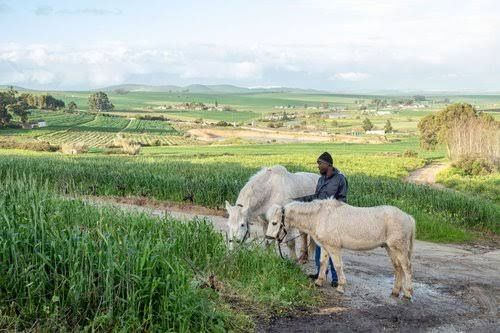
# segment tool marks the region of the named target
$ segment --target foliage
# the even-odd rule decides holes
[[[89,108],[92,111],[101,112],[105,112],[110,111],[114,109],[114,106],[110,101],[106,93],[100,91],[90,95],[88,98],[88,102]]]
[[[385,124],[384,128],[384,132],[387,133],[392,133],[394,130],[391,123],[389,119],[388,119]]]
[[[448,187],[459,191],[464,192],[473,197],[482,197],[493,201],[496,205],[500,205],[500,175],[498,172],[487,174],[480,171],[482,167],[479,168],[471,166],[471,171],[467,174],[462,168],[454,167],[448,168],[439,173],[436,177],[436,181]],[[473,175],[473,173],[478,173],[478,175]]]
[[[362,128],[366,131],[372,130],[374,126],[372,122],[367,118],[366,117],[363,121],[362,126]]]

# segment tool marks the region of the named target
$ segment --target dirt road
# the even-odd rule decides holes
[[[436,175],[450,165],[443,163],[432,163],[422,168],[412,171],[405,180],[412,183],[429,185],[435,188],[444,188],[443,184],[436,183]]]
[[[500,301],[500,249],[486,248],[469,248],[453,245],[440,245],[427,242],[416,241],[413,259],[414,279],[414,300],[410,303],[390,297],[393,273],[391,265],[384,249],[380,249],[364,252],[345,251],[343,257],[347,282],[346,293],[340,296],[330,285],[320,288],[326,299],[324,304],[318,305],[317,309],[299,312],[287,317],[277,317],[268,322],[259,322],[258,331],[267,332],[378,332],[385,331],[396,332],[500,332],[498,305]],[[226,219],[221,217],[169,210],[167,213],[177,218],[188,220],[195,216],[204,217],[213,222],[215,227],[223,233],[226,229]],[[166,210],[127,204],[118,204],[124,209],[142,210],[153,215],[164,215]],[[306,273],[313,273],[315,269],[312,261],[303,266]],[[258,231],[262,228],[255,228],[253,237],[260,237]]]

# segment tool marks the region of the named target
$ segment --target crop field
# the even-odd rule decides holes
[[[35,140],[48,142],[57,145],[68,143],[82,143],[91,147],[99,147],[111,144],[119,132],[125,137],[145,145],[177,145],[193,143],[191,139],[182,137],[167,121],[132,119],[114,116],[96,115],[85,112],[75,113],[68,113],[57,111],[45,111],[33,110],[29,117],[30,121],[42,120],[46,122],[47,127],[26,130],[22,129],[0,129],[0,136],[20,141],[31,141]]]
[[[190,149],[182,147],[151,148],[138,157],[102,156],[98,153],[86,156],[69,157],[38,153],[25,154],[11,151],[1,151],[1,167],[40,175],[59,191],[81,194],[149,197],[161,200],[180,201],[187,196],[192,195],[194,203],[210,207],[223,207],[224,199],[234,202],[239,191],[251,175],[265,165],[281,164],[294,171],[307,171],[316,172],[315,158],[326,146],[298,145],[269,145],[266,152],[266,145],[261,145],[262,149],[249,146],[238,153],[235,146],[232,151],[226,147],[215,147],[205,153],[199,147]],[[425,160],[420,157],[405,157],[396,152],[389,154],[375,153],[349,153],[356,149],[351,146],[343,151],[331,143],[327,148],[334,153],[335,164],[349,177],[351,191],[350,201],[353,205],[368,206],[383,204],[393,204],[414,215],[417,219],[419,238],[438,241],[465,240],[470,238],[465,230],[499,232],[499,206],[488,200],[453,192],[445,192],[427,187],[408,184],[400,181],[408,172],[424,165]]]
[[[178,132],[168,124],[168,122],[163,121],[149,120],[131,119],[129,123],[123,132],[128,133],[139,133],[144,134],[144,133],[160,135],[165,134],[174,134]]]

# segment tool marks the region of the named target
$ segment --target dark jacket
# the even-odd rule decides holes
[[[297,201],[308,202],[318,199],[326,199],[332,197],[340,201],[347,202],[348,183],[346,178],[338,169],[334,168],[333,176],[329,177],[324,175],[319,178],[318,181],[315,194],[297,198],[293,199]]]

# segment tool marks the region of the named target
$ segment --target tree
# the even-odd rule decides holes
[[[417,126],[420,132],[420,141],[422,148],[428,150],[433,149],[438,143],[438,138],[436,116],[433,114],[429,114],[420,120]]]
[[[371,121],[367,118],[365,118],[362,124],[362,128],[366,131],[372,130],[374,126],[373,125]]]
[[[68,110],[69,112],[73,112],[77,110],[77,108],[78,108],[76,103],[73,101],[71,101],[68,105]]]
[[[97,92],[95,93],[90,95],[88,101],[89,105],[89,109],[92,111],[102,112],[105,111],[111,111],[114,107],[114,105],[110,102],[106,93],[102,92]]]
[[[27,122],[29,113],[28,110],[30,107],[25,101],[21,100],[20,100],[15,103],[16,104],[11,104],[7,106],[7,111],[20,117],[22,123],[26,123]]]
[[[11,87],[10,86],[8,90],[4,92],[0,92],[0,125],[4,126],[11,122],[10,121],[12,117],[8,110],[8,106],[12,104],[16,103],[16,99],[15,95],[18,93]]]
[[[29,112],[28,110],[33,107],[26,101],[31,94],[23,94],[18,97],[16,96],[18,92],[11,86],[6,92],[0,92],[0,125],[4,126],[10,123],[13,115],[19,116],[21,120],[24,124],[28,119]]]
[[[387,133],[391,133],[393,132],[393,128],[391,123],[389,119],[388,118],[384,127],[384,132]]]
[[[489,115],[477,111],[471,104],[465,103],[456,103],[451,105],[450,105],[436,114],[426,116],[421,119],[418,126],[421,136],[420,135],[421,146],[426,149],[432,149],[439,143],[446,144],[449,156],[451,151],[449,141],[450,133],[451,129],[455,128],[457,124],[461,124],[466,123],[472,120],[479,119],[485,122],[485,124],[489,122],[494,122],[494,119]]]

